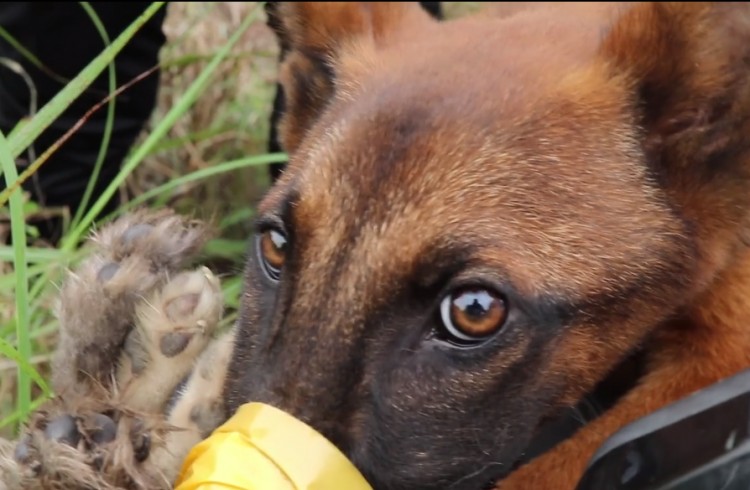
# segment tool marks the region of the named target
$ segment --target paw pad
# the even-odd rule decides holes
[[[146,236],[154,229],[153,225],[144,223],[138,223],[126,229],[121,238],[123,246],[127,249],[132,248],[136,241]]]
[[[101,445],[111,442],[115,439],[117,432],[117,427],[114,421],[106,415],[97,413],[92,418],[92,426],[89,430],[89,435],[91,440],[94,444]]]
[[[110,280],[116,274],[120,267],[119,263],[113,262],[109,262],[101,268],[97,274],[97,279],[99,283],[104,283]]]
[[[174,322],[177,322],[181,319],[187,317],[193,313],[200,299],[200,293],[190,293],[179,296],[168,301],[165,305],[164,311],[169,319]]]
[[[162,337],[159,343],[159,347],[162,354],[169,358],[174,357],[184,351],[194,334],[186,333],[172,332],[162,336]]]
[[[25,434],[18,442],[14,450],[14,458],[18,463],[24,464],[28,463],[31,459],[32,454],[30,444],[31,446],[31,442],[29,434]]]
[[[73,416],[66,414],[57,417],[49,421],[44,431],[45,437],[50,440],[66,444],[72,447],[76,447],[81,439],[76,420]]]

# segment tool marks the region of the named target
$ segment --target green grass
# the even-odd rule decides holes
[[[10,194],[11,234],[13,245],[13,265],[15,280],[15,310],[14,315],[16,338],[16,349],[8,345],[9,357],[14,354],[20,360],[30,359],[32,352],[29,328],[29,316],[31,306],[28,301],[29,291],[26,252],[26,229],[21,192],[17,189]],[[31,409],[31,378],[39,378],[38,373],[26,363],[18,363],[17,398],[17,411],[23,416],[27,415]],[[18,178],[13,157],[10,147],[4,135],[0,131],[0,163],[6,182],[6,186],[10,189],[12,185]]]
[[[121,170],[101,194],[91,192],[108,147],[114,116],[114,98],[128,87],[127,81],[116,79],[113,59],[142,24],[164,4],[153,3],[136,22],[115,39],[111,40],[89,3],[80,3],[102,37],[103,51],[51,100],[8,135],[0,134],[0,167],[6,187],[0,194],[0,223],[9,221],[12,246],[0,245],[0,435],[12,436],[33,410],[53,394],[47,383],[50,355],[55,345],[56,327],[52,306],[62,271],[81,258],[80,247],[91,228],[137,206],[155,207],[169,205],[191,214],[200,214],[196,209],[204,209],[209,216],[223,216],[215,224],[221,237],[208,243],[203,254],[205,261],[224,268],[224,287],[230,312],[227,321],[233,320],[232,305],[236,306],[240,288],[239,276],[230,273],[241,270],[247,223],[253,215],[254,199],[246,199],[247,191],[236,195],[223,191],[225,180],[240,174],[251,178],[253,198],[257,199],[267,184],[266,165],[284,160],[284,154],[264,155],[273,84],[270,78],[258,77],[256,90],[239,100],[226,97],[207,127],[194,127],[184,135],[184,125],[208,105],[201,106],[202,98],[219,83],[232,83],[232,71],[243,64],[257,62],[258,51],[237,44],[264,21],[260,4],[245,4],[241,19],[223,39],[199,52],[186,53],[173,43],[186,42],[203,21],[199,15],[189,20],[189,27],[164,48],[160,62],[166,81],[160,90],[172,97],[156,109],[149,126],[123,163]],[[27,170],[18,175],[14,161],[104,70],[108,70],[110,96],[99,103],[97,109],[107,111],[107,124],[99,149],[94,171],[85,194],[86,206],[70,220],[58,248],[36,242],[36,232],[27,219],[46,211],[30,201],[20,188],[64,141],[65,137],[33,159]],[[135,183],[140,187],[137,197],[128,201],[112,215],[97,219],[109,197]],[[169,165],[169,174],[153,177],[163,160],[181,161],[185,152],[201,145],[201,165],[187,168],[180,164]],[[44,67],[44,61],[12,40],[23,55],[37,66]],[[243,131],[243,138],[231,140],[220,148],[211,141]],[[216,4],[207,11],[215,12],[236,7]],[[269,65],[276,59],[272,51],[261,58]],[[0,35],[8,41],[10,34],[3,30]],[[214,200],[205,202],[205,194],[210,194]],[[138,184],[139,179],[148,181],[145,186]]]
[[[88,205],[91,199],[94,187],[99,177],[108,149],[114,122],[116,97],[114,94],[117,89],[117,83],[116,70],[114,60],[108,64],[108,73],[109,91],[112,95],[107,103],[107,111],[105,123],[104,132],[97,157],[91,177],[84,192],[81,204],[72,220],[71,227],[76,227],[81,221],[84,210],[88,208]],[[104,46],[109,46],[111,43],[110,38],[104,26],[93,8],[86,2],[81,2],[81,6],[89,16],[92,22],[101,36]]]

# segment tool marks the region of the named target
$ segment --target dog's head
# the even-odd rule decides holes
[[[345,451],[377,489],[477,488],[510,472],[543,421],[578,401],[657,326],[690,302],[732,258],[748,210],[749,21],[747,7],[699,4],[643,4],[628,6],[535,8],[503,19],[479,19],[437,23],[413,3],[282,3],[271,12],[286,53],[281,69],[286,106],[280,135],[292,158],[289,169],[261,205],[247,270],[238,341],[228,388],[231,408],[251,399],[271,403],[310,423]]]

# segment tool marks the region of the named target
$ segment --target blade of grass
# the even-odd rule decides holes
[[[222,281],[223,285],[222,288],[226,306],[233,308],[239,308],[239,295],[241,294],[243,283],[241,276],[236,276]]]
[[[7,58],[0,58],[0,63],[8,69],[17,74],[23,80],[27,87],[29,96],[28,118],[22,118],[6,137],[8,139],[13,137],[14,132],[18,129],[37,113],[37,103],[38,95],[35,84],[30,76],[20,63]],[[33,148],[30,148],[29,154],[29,159],[31,160],[33,156]]]
[[[163,6],[165,2],[154,2],[130,25],[100,54],[93,60],[74,78],[43,107],[32,121],[20,128],[18,132],[13,134],[13,138],[8,142],[11,155],[14,159],[27,147],[67,108],[71,101],[78,97],[99,75],[122,49],[125,45],[144,24],[150,18]]]
[[[72,250],[89,228],[109,200],[115,193],[119,187],[157,143],[163,138],[181,116],[191,107],[208,84],[217,68],[244,33],[256,19],[261,9],[257,7],[248,14],[239,27],[232,35],[229,40],[217,53],[211,61],[188,88],[178,102],[169,111],[161,122],[150,132],[148,136],[127,159],[121,170],[110,183],[77,226],[65,237],[62,247],[65,250]]]
[[[243,256],[247,248],[247,240],[233,240],[216,238],[208,241],[204,248],[203,253],[210,257],[215,258],[234,259],[232,258]]]
[[[42,390],[45,396],[52,396],[52,391],[49,386],[35,368],[31,366],[25,357],[21,355],[19,351],[15,349],[12,345],[2,338],[0,338],[0,354],[16,362],[19,368],[24,370],[30,377]]]
[[[0,427],[5,427],[13,423],[23,422],[26,418],[28,412],[24,413],[21,409],[17,409],[9,415],[0,420]],[[45,397],[41,397],[30,404],[30,410],[32,412],[41,406],[48,399]]]
[[[4,28],[0,25],[0,37],[4,40],[19,53],[35,66],[53,79],[63,84],[69,81],[65,78],[55,73],[45,65],[32,53],[27,49]]]
[[[219,225],[221,229],[227,228],[234,225],[238,223],[245,222],[249,221],[253,217],[255,213],[253,208],[247,207],[243,207],[245,208],[240,208],[233,212],[222,218]]]
[[[189,142],[194,144],[211,138],[233,130],[236,128],[228,125],[223,127],[210,128],[195,132],[182,136],[174,138],[165,138],[151,149],[148,156],[158,153],[182,147]]]
[[[27,269],[27,275],[29,278],[38,275],[42,274],[50,268],[49,262],[42,262],[33,266],[32,266]],[[12,288],[16,281],[15,274],[11,272],[11,273],[0,275],[0,290]]]
[[[249,167],[268,164],[285,162],[288,159],[284,153],[274,153],[270,154],[260,155],[234,160],[198,170],[171,180],[146,192],[141,194],[122,206],[113,215],[118,214],[138,206],[152,198],[166,193],[178,187],[186,184],[213,176]]]
[[[57,249],[51,248],[29,247],[27,249],[27,261],[29,264],[33,263],[50,262],[57,261],[64,254]],[[14,258],[14,250],[11,246],[0,246],[0,261],[4,261],[11,262]]]
[[[108,64],[109,84],[109,92],[111,95],[108,104],[103,135],[96,161],[90,178],[88,182],[79,206],[71,222],[71,227],[74,229],[82,217],[84,211],[87,207],[100,173],[109,145],[114,123],[115,107],[116,97],[114,93],[117,87],[115,63],[114,59]],[[88,2],[79,2],[89,16],[102,38],[105,48],[111,44],[110,38],[98,15]]]
[[[15,316],[18,352],[24,359],[29,359],[32,354],[32,347],[29,335],[29,313],[28,288],[25,223],[23,212],[23,203],[21,190],[17,189],[10,194],[11,236],[14,253],[13,265],[16,280],[15,285]],[[18,372],[17,397],[17,406],[23,420],[31,409],[31,382],[29,373],[19,365]],[[0,166],[2,166],[7,187],[18,177],[14,159],[4,135],[0,130]]]

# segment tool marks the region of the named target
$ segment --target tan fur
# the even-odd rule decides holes
[[[163,471],[167,480],[171,482],[176,478],[184,460],[190,449],[207,436],[225,420],[226,412],[223,403],[223,381],[227,375],[227,369],[235,339],[235,330],[230,330],[208,346],[198,358],[187,382],[173,408],[169,409],[168,424],[176,429],[165,434],[163,444],[149,455],[149,463]]]

